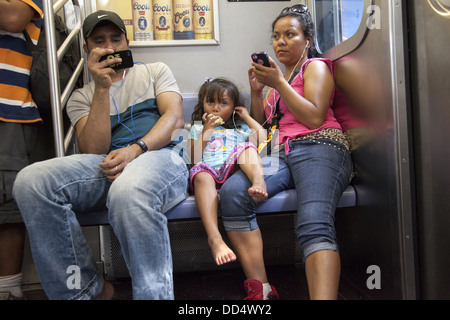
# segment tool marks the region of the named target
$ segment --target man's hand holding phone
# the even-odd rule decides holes
[[[91,74],[95,82],[105,88],[110,87],[113,81],[117,81],[118,80],[113,78],[117,75],[116,71],[126,68],[131,68],[134,64],[132,55],[130,50],[119,51],[115,51],[112,49],[100,48],[96,48],[92,50],[89,56],[88,63],[88,67]]]
[[[112,62],[109,60],[116,59],[121,59],[121,61],[117,63],[108,64],[110,65],[108,66],[117,71],[121,69],[134,67],[133,66],[134,64],[132,54],[130,50],[125,50],[121,51],[117,51],[111,54],[107,54],[101,57],[99,61],[100,62],[107,60],[108,62]]]
[[[106,55],[110,55],[114,53],[114,49],[100,48],[94,48],[90,53],[88,59],[88,67],[89,71],[92,76],[95,83],[99,86],[103,88],[109,88],[113,82],[113,78],[116,76],[116,72],[112,68],[108,67],[112,64],[121,63],[123,59],[119,58],[109,59],[100,61],[101,58]]]

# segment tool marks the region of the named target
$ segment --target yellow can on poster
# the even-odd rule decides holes
[[[180,40],[193,39],[193,17],[192,4],[192,0],[173,0],[174,22],[174,40]]]
[[[213,11],[212,0],[193,0],[193,8],[194,30],[194,39],[198,40],[207,39],[213,39]]]
[[[133,17],[133,31],[134,41],[149,41],[153,40],[153,25],[152,21],[153,19],[153,15],[152,0],[131,0],[132,9]]]
[[[154,40],[173,40],[173,11],[172,0],[153,0],[153,16],[155,29],[154,30]]]

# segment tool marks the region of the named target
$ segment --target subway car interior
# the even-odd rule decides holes
[[[185,122],[189,123],[200,85],[208,78],[227,77],[235,82],[245,98],[246,107],[250,108],[250,90],[247,70],[251,67],[251,53],[265,51],[276,61],[271,42],[271,23],[282,9],[298,4],[307,5],[315,23],[314,46],[321,57],[331,59],[335,72],[335,114],[341,117],[341,124],[350,143],[354,177],[342,197],[335,214],[335,223],[341,258],[339,300],[433,300],[450,299],[450,207],[447,201],[450,197],[450,169],[446,162],[450,157],[445,131],[450,121],[450,80],[446,72],[450,65],[450,0],[209,0],[213,9],[212,34],[209,39],[177,40],[156,40],[156,30],[153,40],[132,39],[130,46],[134,60],[145,63],[160,61],[166,63],[172,70],[182,93]],[[175,300],[239,300],[244,298],[242,283],[245,279],[238,261],[218,267],[213,261],[204,229],[198,214],[194,198],[191,196],[167,214],[174,270]],[[287,191],[263,202],[257,209],[264,246],[264,257],[270,281],[276,286],[282,300],[309,300],[304,264],[295,234],[295,194]],[[122,256],[120,244],[108,222],[107,212],[81,213],[77,216],[101,271],[115,286],[115,300],[132,300],[130,276]],[[76,78],[65,88],[59,88],[58,53],[50,45],[49,60],[49,73],[53,114],[40,129],[41,148],[35,151],[35,159],[59,157],[78,152],[74,131],[67,120],[64,105],[77,84]],[[51,26],[46,38],[52,46],[52,17],[59,14],[67,24],[72,42],[80,51],[80,62],[75,75],[86,84],[89,80],[82,37],[78,35],[84,17],[103,7],[118,12],[133,35],[133,17],[130,1],[77,0],[69,1],[44,0],[44,22]],[[47,299],[35,268],[30,248],[27,243],[23,262],[23,289],[29,300]]]

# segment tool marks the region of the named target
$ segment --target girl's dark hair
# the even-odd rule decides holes
[[[206,81],[200,88],[198,94],[198,101],[194,109],[191,119],[191,124],[193,125],[195,121],[202,121],[202,117],[205,112],[203,105],[205,98],[208,100],[215,100],[216,98],[221,101],[225,92],[229,95],[232,100],[234,106],[243,106],[240,100],[240,93],[236,85],[230,81],[226,79],[222,78],[217,78],[210,81]],[[228,129],[234,128],[234,124],[231,116],[230,119],[222,126]],[[234,117],[234,122],[237,124],[241,120],[237,112]]]
[[[315,47],[315,43],[314,39],[315,33],[315,27],[314,22],[312,18],[309,13],[300,13],[293,11],[287,11],[281,13],[275,20],[272,24],[272,33],[276,24],[281,18],[288,17],[293,17],[297,19],[301,26],[305,37],[313,36],[312,37],[311,45],[308,51],[308,58],[316,57],[319,55]]]

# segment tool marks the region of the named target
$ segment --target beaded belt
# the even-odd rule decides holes
[[[328,128],[320,131],[300,136],[290,140],[289,141],[293,142],[297,141],[314,140],[325,140],[323,139],[334,141],[344,145],[348,152],[350,150],[349,143],[344,134],[340,129],[332,128]],[[273,149],[278,150],[284,148],[284,143],[278,145]]]

